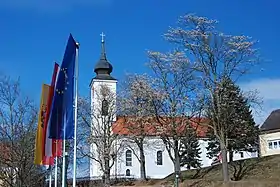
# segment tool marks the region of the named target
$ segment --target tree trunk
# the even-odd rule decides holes
[[[178,147],[179,149],[179,142],[180,141],[176,140],[174,142],[174,160],[173,164],[174,163],[175,179],[175,187],[178,187],[180,176],[181,178],[180,174],[181,176],[180,164],[179,151]]]
[[[227,150],[224,142],[222,141],[220,144],[221,148],[222,158],[222,166],[223,176],[224,182],[229,182],[229,174],[228,169],[227,154]]]
[[[103,156],[105,157],[104,160],[105,161],[104,165],[105,169],[104,167],[104,187],[110,187],[110,162],[109,155],[107,154]]]
[[[229,152],[229,162],[233,162],[233,151],[231,149]]]
[[[145,156],[144,152],[143,141],[142,141],[139,146],[140,154],[140,176],[142,180],[147,180],[146,172],[145,161]]]

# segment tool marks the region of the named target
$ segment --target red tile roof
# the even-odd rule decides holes
[[[114,134],[125,135],[143,135],[150,136],[163,135],[167,136],[175,133],[179,135],[181,134],[183,135],[187,129],[188,125],[189,125],[196,130],[198,137],[205,137],[208,130],[207,124],[209,120],[205,118],[199,118],[195,117],[195,118],[188,119],[184,117],[179,117],[175,119],[173,118],[160,118],[159,120],[154,117],[137,118],[132,116],[127,117],[118,117],[116,122],[114,123],[112,128]],[[177,123],[173,128],[172,124]]]

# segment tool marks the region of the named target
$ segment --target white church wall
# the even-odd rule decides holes
[[[145,151],[150,153],[146,156],[146,161],[147,177],[152,178],[163,178],[170,174],[173,170],[174,167],[172,162],[169,156],[168,152],[165,147],[165,146],[161,140],[157,139],[153,140],[154,141],[159,141],[161,145],[160,149],[152,150],[145,149],[147,150]],[[162,151],[162,165],[157,165],[157,151]]]
[[[147,138],[144,148],[145,159],[146,163],[146,174],[148,178],[160,179],[165,177],[174,172],[174,168],[173,163],[170,158],[164,144],[160,138],[152,137]],[[111,169],[111,176],[113,177],[117,176],[122,178],[123,177],[140,178],[140,164],[137,158],[139,155],[139,151],[138,147],[127,138],[120,138],[117,142],[117,147],[114,147],[119,149],[116,162]],[[207,147],[209,141],[201,139],[199,140],[201,155],[200,153],[201,167],[207,167],[212,165],[213,159],[207,158]],[[233,154],[233,161],[237,160],[246,159],[250,158],[257,157],[257,153],[251,153],[242,151],[244,153],[237,152]],[[97,176],[101,176],[102,173],[100,171],[98,162],[91,162],[91,166],[90,168],[94,170],[91,175],[93,178]],[[126,166],[126,151],[131,149],[132,153],[132,162],[131,166]],[[157,151],[162,151],[162,165],[157,165]],[[126,176],[126,170],[130,170],[130,176]],[[183,171],[188,169],[185,167],[181,167],[182,172]]]
[[[173,173],[174,169],[173,163],[170,158],[165,146],[160,138],[150,137],[144,147],[145,160],[146,164],[146,174],[148,178],[163,178],[167,176],[172,173]],[[133,149],[136,154],[139,155],[139,150],[137,146],[133,143],[129,142],[124,138],[122,138],[126,145],[123,144],[118,156],[118,160],[116,164],[117,172],[112,168],[111,174],[114,175],[116,174],[123,177],[126,175],[126,170],[129,169],[131,177],[136,178],[140,178],[140,164],[135,154],[132,154],[132,166],[126,166],[125,158],[126,158],[125,151]],[[199,140],[201,153],[200,156],[201,163],[201,167],[207,167],[211,165],[214,160],[207,157],[207,147],[209,141],[201,139]],[[257,156],[256,153],[243,152],[243,158],[239,152],[235,152],[232,159],[236,160],[252,158]],[[162,165],[157,165],[157,151],[162,151]],[[183,171],[188,169],[185,167],[181,167],[182,172]]]
[[[90,178],[92,179],[96,178],[100,178],[102,176],[102,172],[100,166],[100,164],[96,161],[94,159],[90,159]],[[90,148],[91,153],[93,157],[97,157],[98,156],[94,154],[97,153],[97,148],[95,144],[92,144]]]
[[[242,151],[238,152],[234,152],[233,157],[233,161],[246,159],[258,157],[258,156],[257,152],[249,152],[245,151]],[[229,159],[229,153],[228,155],[228,161]]]
[[[199,140],[201,155],[200,153],[201,167],[204,167],[211,166],[212,160],[213,159],[208,158],[207,155],[207,151],[208,153],[207,149],[209,141],[205,140]]]
[[[151,137],[150,138],[146,138],[144,146],[144,148],[146,172],[147,177],[154,178],[162,178],[169,174],[170,168],[173,168],[173,165],[170,159],[163,143],[159,138]],[[119,171],[118,170],[119,175],[124,175],[126,174],[126,170],[130,170],[131,177],[138,178],[140,178],[140,163],[137,157],[139,158],[139,150],[136,144],[132,143],[131,140],[127,139],[128,138],[123,138],[123,141],[126,142],[119,153],[118,157]],[[126,151],[131,149],[132,153],[132,162],[131,166],[126,166]],[[162,151],[163,164],[161,165],[157,165],[157,151]]]
[[[171,160],[163,142],[160,138],[150,137],[144,147],[144,151],[146,164],[146,173],[147,177],[152,178],[163,178],[172,173],[174,169],[173,163]],[[132,166],[126,166],[125,159],[126,156],[125,153],[127,150],[131,150],[133,149],[136,154],[139,154],[139,150],[137,146],[130,142],[126,142],[130,145],[123,146],[122,150],[119,154],[118,159],[118,175],[125,175],[127,169],[129,169],[131,176],[136,178],[140,178],[140,163],[134,153],[132,156]],[[207,150],[206,148],[208,144],[205,140],[199,140],[200,144],[201,154],[201,159],[202,167],[210,166],[213,160],[206,157]],[[157,165],[157,151],[162,151],[162,165]],[[186,167],[182,167],[181,170],[186,170]]]

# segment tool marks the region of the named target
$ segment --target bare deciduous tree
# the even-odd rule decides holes
[[[205,95],[212,107],[211,111],[212,115],[210,116],[212,124],[210,127],[213,129],[215,135],[219,141],[222,154],[223,171],[224,181],[229,181],[226,144],[227,144],[227,139],[224,135],[226,124],[222,123],[221,116],[222,116],[220,108],[220,97],[223,97],[215,92],[224,76],[227,77],[236,82],[241,76],[246,74],[259,60],[259,56],[258,51],[255,47],[256,41],[251,40],[251,38],[243,35],[238,36],[228,35],[218,31],[216,25],[218,23],[216,20],[212,20],[205,17],[200,17],[192,14],[188,14],[181,17],[178,22],[179,26],[177,27],[171,27],[165,35],[166,40],[175,44],[180,47],[180,49],[186,53],[189,59],[193,60],[193,66],[196,72],[196,76],[200,78],[201,87],[205,90]]]
[[[148,137],[155,135],[155,129],[152,125],[154,122],[154,107],[152,97],[154,91],[150,86],[149,82],[149,78],[145,75],[128,75],[123,85],[122,84],[123,88],[118,98],[121,106],[119,112],[122,116],[122,120],[123,125],[128,131],[126,138],[126,143],[123,144],[127,147],[130,148],[140,164],[140,176],[142,180],[147,180],[146,172],[145,157],[146,154],[145,149],[150,149],[158,147],[154,142],[152,146]]]
[[[1,77],[0,80],[0,147],[0,179],[4,184],[5,186],[16,187],[14,186],[31,187],[42,186],[45,179],[45,171],[41,168],[35,165],[33,161],[34,155],[34,148],[37,123],[37,109],[32,101],[22,95],[19,82],[13,80],[8,77]]]
[[[156,125],[157,130],[161,137],[165,145],[169,155],[174,165],[174,170],[177,178],[180,177],[181,170],[180,167],[180,160],[183,155],[181,155],[182,151],[182,140],[186,138],[184,136],[186,133],[187,129],[191,128],[191,120],[194,116],[198,117],[200,113],[200,108],[199,95],[192,94],[196,91],[199,92],[196,87],[193,71],[188,60],[183,53],[176,50],[176,51],[168,53],[152,52],[151,50],[148,54],[150,60],[148,64],[154,73],[153,82],[152,80],[153,87],[157,92],[154,97],[155,115],[157,119],[158,125]]]

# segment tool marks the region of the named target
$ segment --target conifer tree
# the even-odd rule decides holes
[[[186,132],[187,133],[185,138],[182,140],[181,145],[181,149],[180,156],[181,154],[180,161],[180,167],[185,166],[189,169],[194,168],[200,168],[201,166],[200,154],[201,154],[199,142],[197,136],[195,129],[194,130],[191,126]]]
[[[221,100],[222,119],[223,123],[227,126],[225,133],[226,141],[226,147],[229,152],[229,161],[232,161],[234,152],[246,151],[251,152],[256,151],[258,142],[258,129],[254,121],[248,100],[244,95],[238,86],[234,84],[232,80],[226,77],[222,80],[220,85],[217,89],[218,94],[222,95]],[[212,141],[208,145],[208,154],[210,158],[218,154],[220,149],[218,140],[214,136],[213,132],[210,132],[209,136]]]

